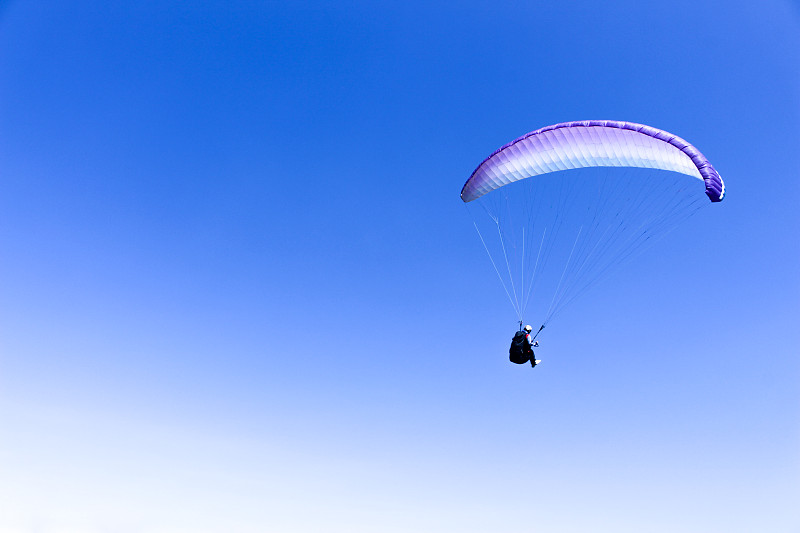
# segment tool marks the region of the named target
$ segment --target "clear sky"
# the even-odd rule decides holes
[[[27,1],[0,2],[0,533],[455,532],[800,532],[800,214],[800,5],[786,0],[641,2],[430,2]],[[567,309],[545,332],[537,369],[508,363],[507,347],[516,319],[458,197],[462,184],[484,156],[518,135],[549,124],[584,119],[628,120],[675,132],[702,150],[726,180],[728,197],[698,214]]]

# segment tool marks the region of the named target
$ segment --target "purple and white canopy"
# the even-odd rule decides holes
[[[725,190],[724,184],[718,173],[704,156],[693,146],[684,140],[670,133],[645,125],[619,121],[575,121],[548,126],[529,133],[505,145],[493,153],[478,166],[462,188],[461,197],[464,202],[470,202],[504,185],[527,178],[560,170],[590,167],[636,167],[668,170],[688,175],[704,181],[706,194],[712,202],[719,202],[724,198]]]

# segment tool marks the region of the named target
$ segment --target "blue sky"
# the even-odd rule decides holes
[[[799,324],[800,7],[787,1],[713,2],[414,3],[322,2],[165,2],[6,2],[0,5],[0,496],[0,532],[335,532],[386,531],[531,532],[800,531],[800,403]],[[568,308],[546,331],[537,370],[508,364],[506,349],[516,319],[457,196],[470,171],[491,151],[523,133],[549,124],[582,119],[629,120],[672,131],[698,146],[725,178],[729,197],[694,217]]]

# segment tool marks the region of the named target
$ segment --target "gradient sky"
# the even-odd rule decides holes
[[[800,214],[800,6],[785,0],[640,2],[403,2],[109,1],[0,2],[0,533],[444,532],[671,533],[800,532]],[[507,347],[516,319],[458,197],[465,179],[487,154],[520,134],[549,124],[586,118],[641,122],[678,134],[699,148],[722,174],[729,191],[725,201],[702,211],[569,307],[543,334],[538,369],[508,364]]]

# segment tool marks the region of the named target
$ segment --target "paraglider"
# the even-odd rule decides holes
[[[617,121],[580,121],[556,124],[535,130],[501,147],[481,162],[463,186],[460,196],[470,214],[483,246],[521,325],[528,311],[542,321],[537,336],[551,320],[613,268],[694,213],[704,205],[721,201],[725,196],[725,185],[712,164],[693,146],[676,135],[646,125]],[[514,358],[521,361],[527,353],[523,351]],[[526,361],[536,362],[531,354]]]
[[[533,327],[527,324],[525,327],[516,332],[512,340],[509,350],[509,359],[512,363],[519,364],[524,364],[529,362],[533,368],[542,361],[535,359],[533,348],[538,346],[538,341],[533,340],[530,336]]]

